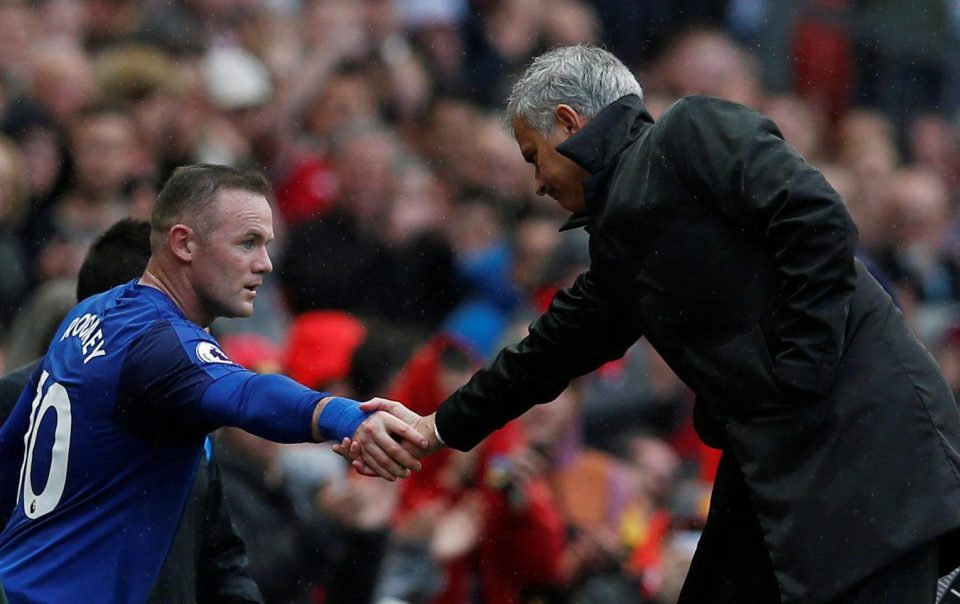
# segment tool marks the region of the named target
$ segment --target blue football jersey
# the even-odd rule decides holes
[[[188,496],[208,431],[229,424],[279,442],[310,441],[313,408],[322,395],[281,376],[259,375],[229,361],[214,338],[184,316],[170,298],[160,290],[131,282],[79,303],[60,325],[47,353],[0,432],[0,504],[14,511],[0,538],[0,579],[11,603],[143,603],[169,549]]]

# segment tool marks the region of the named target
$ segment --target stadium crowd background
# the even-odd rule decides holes
[[[514,76],[537,54],[555,44],[602,43],[635,69],[654,117],[683,95],[711,93],[764,111],[843,196],[860,230],[860,253],[937,358],[956,392],[960,385],[960,2],[949,0],[170,0],[2,0],[0,4],[0,367],[11,370],[42,355],[59,319],[72,304],[76,273],[89,244],[120,217],[148,218],[158,185],[180,164],[205,162],[262,168],[275,187],[274,271],[258,298],[254,319],[219,321],[213,329],[232,359],[256,370],[284,372],[308,386],[361,399],[384,393],[426,414],[502,344],[517,340],[531,318],[588,263],[583,232],[557,232],[566,215],[553,201],[533,195],[533,179],[499,113]],[[324,446],[279,446],[228,428],[218,435],[218,451],[235,524],[247,542],[251,572],[269,602],[629,602],[674,603],[702,523],[717,454],[699,444],[691,429],[691,394],[642,342],[622,359],[577,382],[553,404],[536,408],[470,454],[439,454],[413,479],[396,484],[358,477]]]

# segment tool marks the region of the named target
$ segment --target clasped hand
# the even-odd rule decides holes
[[[421,469],[420,459],[442,447],[435,434],[434,415],[422,416],[408,409],[399,402],[381,398],[375,398],[361,404],[361,410],[374,413],[357,428],[352,438],[345,438],[333,447],[334,451],[349,461],[358,473],[367,476],[378,476],[389,481],[409,477],[412,471],[417,471]]]

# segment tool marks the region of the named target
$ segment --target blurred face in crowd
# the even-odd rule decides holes
[[[17,148],[12,142],[0,138],[0,222],[19,214],[25,199],[27,187],[26,179],[23,173],[23,163]]]
[[[658,71],[667,90],[676,98],[693,94],[702,94],[721,97],[753,107],[757,106],[761,97],[758,70],[752,57],[737,45],[731,36],[725,32],[708,29],[700,29],[682,33],[673,39],[659,62]]]
[[[576,386],[572,386],[559,395],[555,400],[545,405],[536,405],[519,418],[526,438],[531,445],[546,451],[552,450],[568,432],[571,422],[575,419],[579,405],[579,393]]]
[[[515,151],[515,142],[496,119],[483,119],[477,123],[472,137],[473,143],[468,151],[467,162],[461,169],[461,173],[476,187],[491,190],[505,197],[530,195],[533,191],[530,186],[528,168],[521,157]]]
[[[362,222],[377,222],[383,219],[385,207],[393,194],[395,183],[393,170],[398,151],[397,144],[391,135],[385,131],[370,131],[352,136],[341,144],[333,159],[340,187],[340,207]]]
[[[210,211],[212,215],[208,232],[196,232],[191,263],[193,284],[197,293],[206,324],[218,317],[248,317],[252,314],[256,290],[262,285],[265,274],[273,269],[266,245],[273,239],[272,214],[269,204],[264,196],[253,192],[234,189],[224,189],[219,191]]]
[[[639,436],[632,439],[629,444],[629,453],[633,466],[638,470],[642,486],[653,500],[664,506],[669,498],[670,489],[673,484],[680,465],[679,456],[671,446],[660,438],[648,436]]]
[[[590,43],[595,43],[600,37],[601,24],[595,10],[588,4],[579,0],[557,0],[552,3],[549,11],[544,11],[543,18],[543,34],[548,47]]]
[[[133,121],[121,113],[102,113],[83,118],[73,129],[71,145],[79,187],[86,192],[96,194],[117,194],[132,173],[136,147]]]
[[[482,118],[477,108],[467,102],[448,98],[439,100],[431,111],[427,127],[422,140],[422,152],[430,157],[432,161],[453,171],[460,180],[471,164],[468,159],[472,154],[470,149],[461,143],[466,138],[473,141],[472,136],[478,128]],[[511,154],[516,152],[511,148]]]
[[[481,198],[474,198],[468,197],[458,200],[455,206],[457,211],[451,213],[450,218],[445,224],[449,241],[459,255],[468,255],[496,245],[503,237],[504,228],[492,201]]]
[[[918,164],[926,166],[943,174],[951,174],[955,172],[960,161],[960,149],[956,142],[957,133],[948,120],[942,116],[934,114],[922,114],[913,119],[910,125],[908,134],[910,154]]]
[[[450,365],[442,364],[438,378],[440,390],[444,397],[448,397],[454,393],[457,389],[468,381],[472,376],[477,367],[467,366],[463,367],[455,365]]]
[[[397,178],[396,195],[389,207],[388,232],[390,239],[395,242],[407,242],[425,232],[439,231],[448,214],[448,201],[446,189],[427,166],[417,165],[410,165],[402,168]]]
[[[549,215],[535,215],[527,217],[517,223],[514,228],[513,246],[515,255],[512,275],[515,282],[522,288],[531,291],[541,285],[545,268],[554,251],[559,244],[561,235],[557,229],[555,216]]]
[[[40,126],[32,128],[22,136],[19,146],[22,152],[26,175],[31,193],[39,198],[51,192],[57,182],[64,162],[58,137],[53,130]]]
[[[306,116],[307,124],[311,132],[318,137],[330,136],[337,128],[354,120],[373,117],[376,113],[376,101],[374,93],[362,72],[335,74],[313,102]]]
[[[798,96],[782,94],[773,96],[767,99],[763,107],[763,112],[776,123],[786,141],[796,148],[801,155],[808,159],[818,157],[821,151],[820,146],[822,116],[817,115],[814,108]]]
[[[67,41],[81,45],[87,36],[88,22],[90,18],[90,7],[80,0],[49,0],[40,6],[41,25],[45,35],[51,38]]]
[[[32,66],[31,94],[60,124],[69,123],[76,114],[96,97],[98,91],[90,61],[82,52],[73,49],[61,48],[49,48],[38,52]]]
[[[937,356],[937,361],[947,381],[955,395],[960,395],[960,341],[955,341],[957,338],[957,334],[952,333],[947,336],[947,341],[940,350]]]
[[[892,223],[896,225],[894,236],[899,244],[907,251],[919,247],[934,251],[939,244],[944,229],[949,217],[949,195],[940,177],[935,173],[921,169],[904,169],[895,173],[887,185],[887,201],[889,205]]]
[[[35,36],[36,22],[34,11],[25,3],[3,3],[0,7],[0,71],[6,72],[22,63],[25,49],[30,47],[31,39]]]
[[[556,147],[577,132],[587,121],[567,105],[559,105],[556,110],[557,118],[552,132],[547,135],[526,124],[520,117],[515,117],[513,123],[514,134],[524,159],[535,167],[536,194],[541,195],[548,195],[557,201],[562,207],[571,212],[583,212],[586,208],[582,181],[589,176],[588,172],[580,166],[557,151]]]

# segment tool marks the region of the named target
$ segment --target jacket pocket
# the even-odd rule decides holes
[[[706,342],[694,343],[686,348],[687,373],[696,383],[691,385],[713,414],[720,417],[740,417],[775,410],[791,404],[788,398],[779,386],[774,373],[772,360],[761,326],[755,322],[749,329],[718,342]]]

